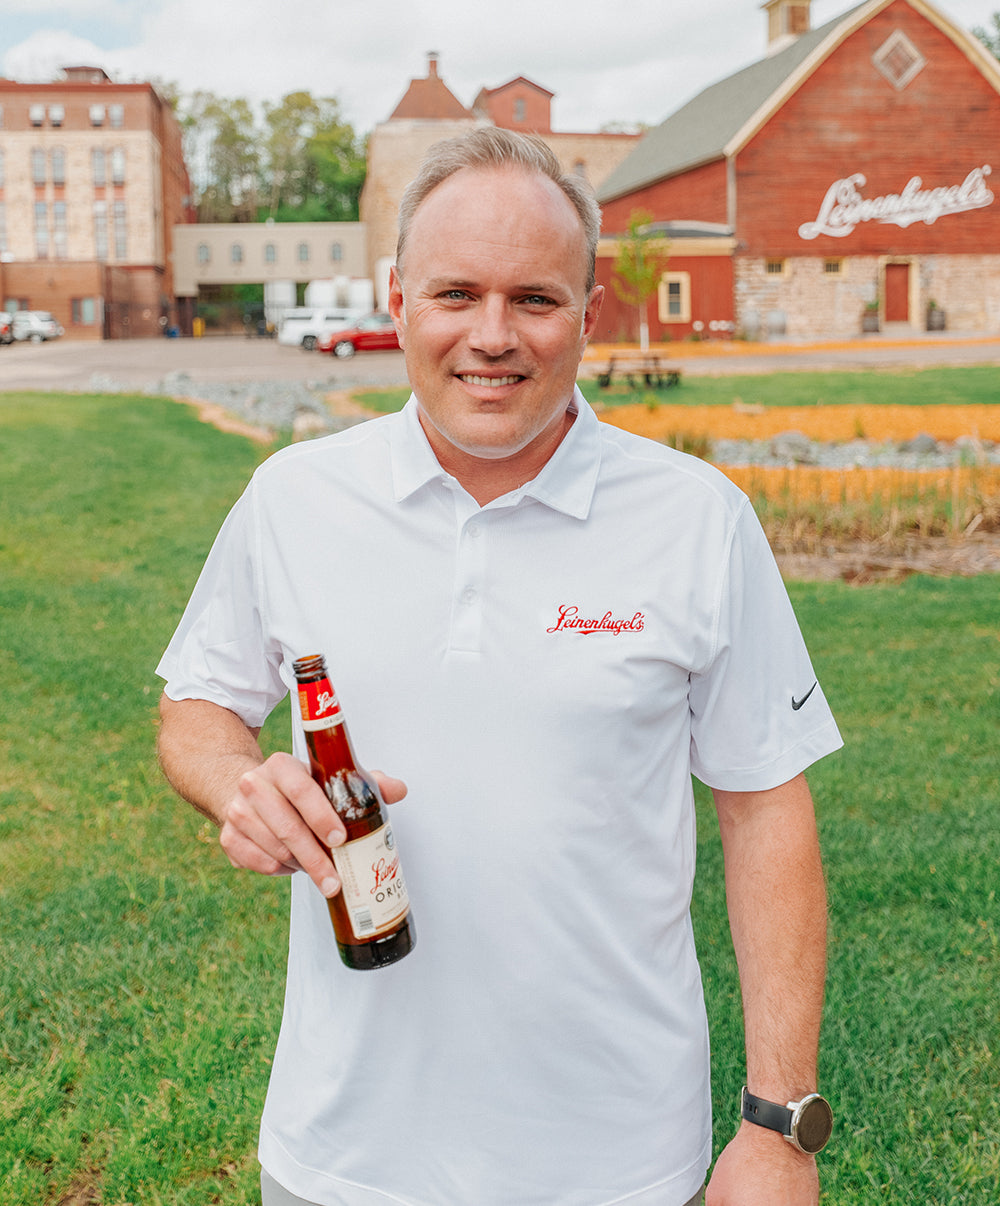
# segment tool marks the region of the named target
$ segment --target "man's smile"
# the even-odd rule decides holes
[[[522,375],[508,375],[500,377],[491,377],[472,374],[465,374],[461,373],[457,375],[460,380],[467,384],[491,388],[497,388],[515,384],[524,379]]]

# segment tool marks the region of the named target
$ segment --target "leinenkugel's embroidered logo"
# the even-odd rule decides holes
[[[599,618],[581,616],[579,607],[572,605],[559,605],[558,617],[554,625],[546,629],[547,633],[572,632],[582,635],[591,635],[599,633],[618,635],[624,632],[635,632],[642,631],[644,627],[644,616],[642,612],[635,612],[631,618],[615,617],[610,610]]]

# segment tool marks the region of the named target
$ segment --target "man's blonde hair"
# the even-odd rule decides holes
[[[412,220],[419,205],[439,184],[463,169],[484,170],[514,167],[539,174],[555,183],[575,208],[583,226],[587,250],[587,295],[594,288],[596,277],[596,254],[601,222],[601,211],[591,189],[581,177],[564,172],[557,158],[541,138],[490,126],[476,129],[467,134],[438,142],[430,148],[417,175],[404,191],[398,214],[397,271],[401,273],[401,263]]]

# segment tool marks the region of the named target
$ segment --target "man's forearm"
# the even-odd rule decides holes
[[[715,793],[725,858],[727,902],[743,997],[747,1058],[747,1083],[752,1093],[782,1103],[817,1089],[817,1057],[826,971],[826,897],[812,799],[802,776],[771,791],[755,793]]]
[[[161,723],[158,738],[158,753],[161,767],[174,789],[219,826],[223,824],[228,803],[235,796],[240,777],[263,762],[263,756],[256,740],[259,730],[249,728],[231,711],[208,701],[192,700],[174,701],[163,695],[160,704]]]

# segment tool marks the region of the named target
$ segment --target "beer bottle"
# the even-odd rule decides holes
[[[347,830],[347,842],[330,852],[343,888],[327,902],[341,959],[348,968],[367,970],[386,966],[406,956],[415,944],[415,928],[390,824],[386,818],[383,801],[374,778],[358,765],[341,709],[330,682],[323,655],[308,655],[293,662],[312,776],[324,790]]]

